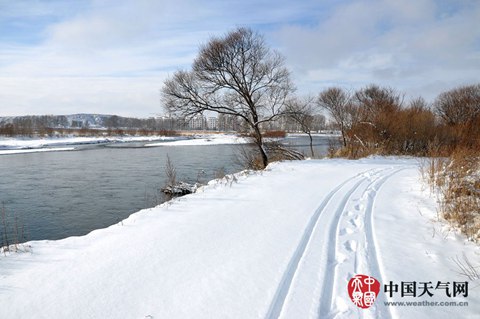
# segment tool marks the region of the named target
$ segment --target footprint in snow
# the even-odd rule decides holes
[[[358,227],[361,225],[361,221],[360,218],[356,217],[358,218],[353,218],[349,221],[351,225],[353,225],[354,227]]]
[[[339,231],[339,235],[342,236],[348,235],[353,233],[353,230],[347,227],[348,228],[344,228]]]
[[[357,242],[354,240],[348,240],[344,245],[345,249],[350,252],[356,252],[357,248]]]
[[[363,210],[364,206],[363,204],[358,204],[354,206],[355,210],[359,211]]]

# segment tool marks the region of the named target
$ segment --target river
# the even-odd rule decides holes
[[[136,211],[161,203],[164,199],[158,190],[165,185],[165,166],[167,154],[176,168],[178,180],[193,182],[206,182],[221,175],[235,172],[243,169],[237,158],[239,145],[182,146],[156,147],[143,147],[143,143],[115,144],[80,146],[76,151],[35,153],[0,156],[0,200],[7,216],[7,226],[10,242],[14,236],[21,237],[19,241],[48,239],[52,240],[87,234],[92,230],[107,227],[124,219]],[[309,154],[308,138],[296,136],[282,140],[291,147]],[[316,154],[325,155],[330,138],[315,135],[314,142]],[[4,229],[1,225],[0,234],[4,234]]]

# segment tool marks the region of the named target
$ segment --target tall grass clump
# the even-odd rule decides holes
[[[9,252],[27,251],[29,248],[22,244],[27,240],[24,223],[16,215],[10,216],[8,214],[4,204],[1,205],[0,212],[0,253],[3,253],[5,255]]]
[[[243,168],[251,170],[264,170],[262,159],[260,152],[254,147],[250,144],[245,145],[241,145],[237,150],[236,155],[236,163],[242,166]],[[306,157],[300,152],[293,149],[288,148],[279,143],[274,141],[264,143],[264,148],[271,162],[283,161],[288,160],[302,160]]]
[[[462,148],[456,150],[447,158],[430,158],[428,166],[428,180],[433,188],[439,196],[439,212],[443,218],[457,227],[472,241],[478,242],[480,238],[480,164],[478,151],[471,149],[466,149]]]

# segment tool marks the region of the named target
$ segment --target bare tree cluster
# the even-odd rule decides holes
[[[347,132],[352,128],[353,122],[354,124],[358,113],[352,101],[352,97],[350,93],[338,87],[333,87],[325,90],[320,93],[316,102],[319,107],[325,109],[337,125],[342,137],[343,147],[347,147]]]
[[[23,116],[5,117],[0,117],[0,135],[11,136],[41,136],[57,134],[71,134],[72,130],[81,131],[90,135],[100,134],[104,133],[103,128],[107,128],[109,134],[115,135],[127,132],[137,134],[148,135],[156,133],[186,128],[186,124],[179,120],[171,118],[149,118],[143,119],[128,117],[124,117],[113,115],[96,115],[82,114],[84,118],[79,117],[69,120],[68,116],[62,115]],[[95,117],[95,120],[89,119],[90,120],[83,119],[89,117]]]
[[[412,154],[419,155],[427,153],[430,142],[434,139],[435,116],[423,99],[416,99],[404,106],[404,95],[391,88],[370,85],[352,93],[338,87],[327,88],[320,93],[317,99],[317,105],[327,111],[342,135],[343,155],[357,157],[372,153],[391,154]]]
[[[355,138],[362,146],[387,152],[393,149],[391,144],[394,142],[395,130],[395,126],[398,120],[395,115],[401,111],[403,102],[403,96],[394,89],[386,87],[380,87],[373,84],[355,92],[353,97],[353,101],[357,114],[357,119],[352,128],[352,133]]]
[[[45,134],[52,134],[52,127],[63,127],[68,126],[68,119],[64,116],[42,115],[44,116],[20,116],[16,117],[0,118],[0,135],[13,136],[17,135],[26,136],[32,136],[36,134],[44,135]]]

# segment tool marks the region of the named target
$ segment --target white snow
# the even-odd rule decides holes
[[[250,141],[246,138],[240,136],[229,134],[209,134],[207,135],[196,135],[191,137],[191,138],[179,140],[163,142],[146,144],[145,147],[170,146],[196,146],[228,144],[240,144],[249,143]]]
[[[114,143],[141,142],[146,142],[162,140],[169,140],[178,139],[178,137],[154,136],[130,136],[108,137],[80,137],[77,136],[73,137],[60,137],[38,138],[0,138],[0,155],[5,154],[27,153],[38,152],[45,152],[49,148],[55,151],[73,150],[70,148],[62,148],[58,146],[69,146],[89,144]]]
[[[0,155],[23,153],[41,152],[50,151],[46,148],[56,148],[55,151],[72,150],[71,148],[60,148],[60,146],[71,146],[89,144],[119,143],[138,142],[157,142],[155,143],[147,143],[143,146],[149,147],[164,146],[195,146],[229,144],[240,144],[249,143],[248,139],[232,134],[205,134],[201,135],[196,135],[189,137],[175,136],[177,137],[155,136],[136,136],[106,137],[69,137],[47,138],[26,138],[22,139],[16,138],[0,138]]]
[[[341,132],[337,131],[332,131],[328,130],[330,131],[324,131],[313,133],[311,133],[312,136],[327,137],[341,137]],[[305,133],[288,133],[288,137],[307,137],[309,136]]]
[[[390,158],[371,158],[357,161],[339,160],[319,160],[273,163],[264,172],[254,173],[243,172],[211,183],[194,193],[151,209],[141,210],[118,224],[83,236],[54,241],[36,241],[27,243],[28,253],[11,253],[0,257],[0,318],[364,318],[476,318],[480,311],[479,283],[461,275],[452,258],[465,255],[473,265],[479,266],[479,247],[446,228],[435,216],[435,199],[422,189],[416,159]],[[447,298],[442,291],[436,290],[433,297],[399,297],[387,298],[383,292],[383,284],[390,282],[449,282],[470,280],[468,297]],[[374,276],[382,285],[382,292],[373,307],[367,310],[358,309],[350,300],[347,293],[347,281],[356,273]],[[468,301],[469,307],[386,307],[385,301]]]

